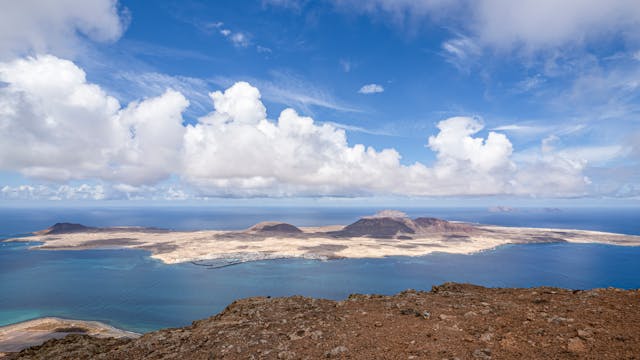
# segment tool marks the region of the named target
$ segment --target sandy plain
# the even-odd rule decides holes
[[[115,228],[99,232],[90,231],[59,234],[46,234],[7,240],[39,242],[30,249],[39,250],[71,250],[117,248],[140,249],[150,251],[151,257],[168,264],[214,260],[225,260],[237,262],[284,258],[303,258],[324,260],[342,258],[378,258],[390,256],[421,256],[436,252],[468,254],[491,249],[508,244],[547,243],[595,243],[625,246],[640,246],[640,236],[581,230],[509,227],[474,225],[467,231],[436,231],[405,236],[385,237],[359,236],[351,237],[335,236],[334,232],[342,226],[336,226],[301,228],[299,233],[262,232],[249,230],[235,231],[206,230],[202,231],[146,231],[138,229]]]

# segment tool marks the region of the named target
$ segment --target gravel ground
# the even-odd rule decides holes
[[[448,283],[433,288],[431,292],[406,291],[393,296],[367,295],[352,295],[342,302],[301,297],[273,298],[249,298],[236,301],[216,316],[194,322],[191,326],[148,333],[137,339],[100,339],[82,335],[71,335],[8,356],[12,359],[308,359],[331,358],[368,359],[640,359],[640,290],[600,289],[585,291],[575,291],[553,288],[509,289],[486,288],[472,285]]]

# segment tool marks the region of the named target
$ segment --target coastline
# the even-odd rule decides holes
[[[72,335],[7,355],[11,359],[45,358],[50,359],[91,359],[95,358],[114,359],[214,358],[245,359],[253,356],[284,359],[309,358],[434,358],[528,359],[547,358],[567,359],[580,358],[633,358],[640,348],[639,290],[603,289],[577,290],[549,287],[519,288],[489,288],[468,284],[447,283],[435,286],[429,291],[405,290],[395,295],[353,294],[339,301],[298,296],[280,297],[250,297],[236,300],[219,313],[184,327],[157,330],[133,339],[117,339]]]
[[[3,240],[7,242],[37,242],[29,249],[38,250],[134,249],[150,251],[150,257],[166,264],[172,264],[218,260],[236,263],[274,259],[293,258],[324,260],[347,258],[382,258],[392,256],[422,256],[437,252],[456,254],[470,254],[493,249],[501,245],[516,244],[560,242],[569,243],[594,243],[623,246],[640,246],[640,236],[587,230],[577,230],[546,228],[512,227],[468,224],[473,229],[468,231],[437,231],[418,234],[406,239],[399,235],[394,238],[365,236],[336,237],[330,235],[341,227],[337,225],[322,227],[301,227],[299,233],[262,233],[250,230],[223,231],[217,230],[183,231],[146,231],[139,229],[116,228],[101,232],[86,231],[58,234],[43,234]],[[467,223],[454,223],[458,225]]]
[[[218,231],[173,231],[159,232],[131,231],[122,228],[100,231],[85,231],[57,234],[46,234],[10,239],[6,241],[27,243],[23,248],[44,251],[102,249],[128,249],[145,250],[145,255],[166,264],[181,263],[164,261],[172,256],[189,254],[196,250],[195,255],[204,257],[198,258],[206,267],[212,253],[217,256],[214,260],[243,259],[239,262],[289,258],[325,260],[343,258],[347,259],[421,256],[434,253],[455,254],[468,254],[489,251],[505,245],[550,244],[599,244],[621,246],[640,246],[640,237],[636,236],[597,231],[542,228],[491,226],[473,224],[474,229],[467,231],[435,231],[431,233],[421,233],[407,239],[399,235],[389,238],[360,236],[356,237],[344,237],[328,236],[329,232],[344,227],[334,226],[329,229],[321,227],[301,228],[301,233],[294,234],[274,233],[261,233],[254,230]],[[27,335],[22,334],[23,347],[34,345],[43,341],[70,335],[64,342],[68,344],[81,338],[78,332],[63,333],[50,327],[48,331],[32,331]],[[5,326],[1,329],[33,322],[45,321],[50,318],[41,318]],[[84,321],[60,318],[72,327]],[[113,328],[113,331],[137,336],[137,334]],[[104,324],[88,321],[98,327],[110,327]],[[88,337],[82,337],[88,344],[92,344]],[[31,337],[32,343],[23,342]],[[38,337],[48,333],[46,338]],[[363,248],[369,252],[360,252]],[[46,344],[57,344],[51,341]]]
[[[11,324],[0,327],[0,358],[3,353],[16,352],[28,347],[38,345],[50,339],[62,338],[71,334],[76,334],[89,335],[94,337],[113,338],[138,338],[141,334],[116,328],[107,324],[97,321],[93,321],[61,318],[59,317],[41,317]]]

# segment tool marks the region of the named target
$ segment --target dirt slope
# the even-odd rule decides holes
[[[299,297],[279,298],[251,298],[236,301],[221,313],[211,318],[194,322],[192,326],[149,333],[135,340],[96,339],[80,335],[72,335],[60,340],[50,340],[42,346],[25,350],[13,357],[19,359],[305,359],[332,358],[367,359],[640,359],[640,291],[633,290],[603,289],[587,291],[574,291],[551,288],[517,289],[490,289],[476,286],[449,283],[436,287],[430,292],[406,291],[394,296],[354,295],[340,302]]]

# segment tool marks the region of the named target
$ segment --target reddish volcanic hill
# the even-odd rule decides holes
[[[250,227],[249,231],[264,233],[286,233],[293,234],[302,233],[302,230],[295,226],[290,224],[278,222],[262,222]]]
[[[84,226],[84,225],[73,223],[69,223],[63,222],[65,223],[57,223],[50,227],[44,230],[39,231],[35,233],[36,235],[63,234],[82,232],[90,231],[96,229],[96,228]]]
[[[425,217],[421,217],[413,220],[413,222],[419,231],[423,233],[436,232],[441,232],[445,233],[450,232],[470,232],[474,230],[474,228],[471,224],[465,223],[459,223],[451,222],[435,218]]]
[[[371,295],[353,295],[342,302],[296,296],[284,298],[257,297],[235,301],[219,314],[182,328],[167,329],[148,333],[137,339],[100,339],[82,335],[71,335],[10,355],[9,359],[106,359],[318,359],[325,358],[350,359],[637,359],[640,352],[640,292],[636,290],[602,289],[583,291],[574,291],[547,287],[523,289],[493,289],[470,285],[448,283],[433,288],[431,292],[406,291],[393,296]]]
[[[401,218],[379,217],[373,217],[369,218],[363,218],[347,226],[335,234],[342,237],[360,237],[364,236],[380,238],[389,238],[401,234],[414,234],[415,232],[410,219]]]
[[[342,230],[331,233],[335,236],[346,237],[363,237],[386,238],[395,238],[393,237],[406,238],[415,235],[440,233],[444,234],[455,233],[467,233],[471,232],[475,229],[471,224],[451,222],[435,218],[423,217],[412,219],[405,216],[400,216],[396,212],[389,214],[394,216],[377,216],[365,217],[343,228]],[[381,212],[385,215],[388,212]]]

